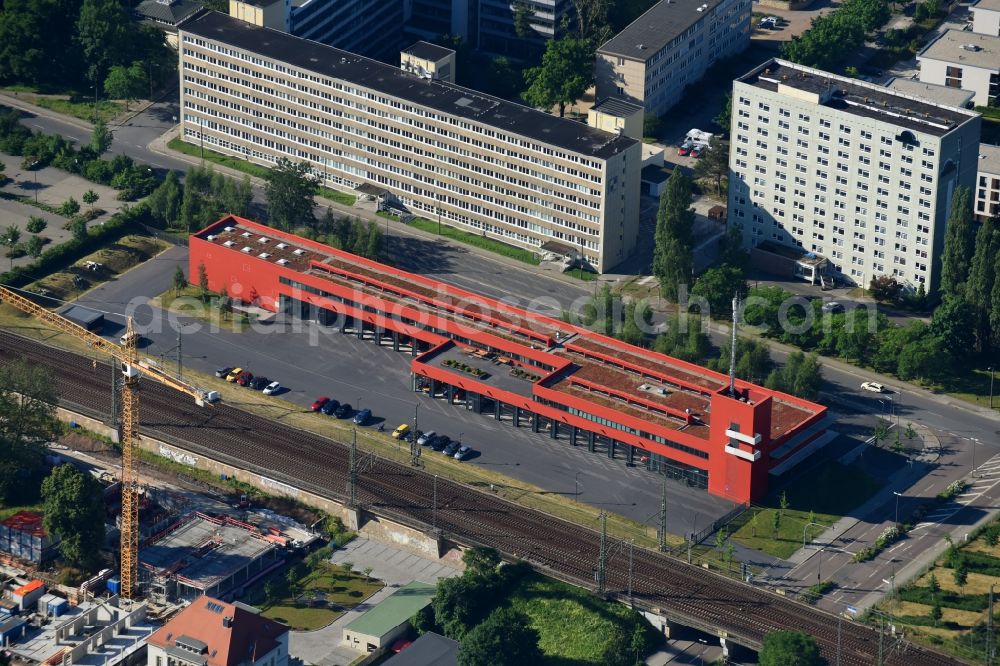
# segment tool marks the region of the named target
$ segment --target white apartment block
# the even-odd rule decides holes
[[[697,82],[709,67],[718,60],[737,54],[750,45],[751,0],[661,0],[601,47],[596,54],[596,97],[598,101],[611,97],[619,97],[644,106],[646,114],[662,115],[679,101],[686,86]]]
[[[986,35],[995,36],[1000,36],[1000,0],[980,0],[969,9],[973,15],[973,32]]]
[[[418,215],[533,251],[553,242],[581,254],[595,269],[602,272],[628,258],[636,246],[638,233],[641,143],[619,133],[609,133],[442,81],[427,78],[337,49],[243,22],[224,14],[207,12],[181,26],[179,55],[181,136],[186,141],[268,166],[281,157],[310,163],[313,174],[327,186],[346,191],[380,189]]]
[[[973,102],[978,106],[988,106],[994,103],[1000,90],[1000,36],[984,35],[961,30],[947,30],[923,49],[917,56],[920,69],[920,81],[974,92]]]
[[[977,220],[983,223],[987,218],[1000,216],[1000,146],[985,144],[979,144],[979,159],[977,167],[977,184],[974,207]]]
[[[981,117],[973,111],[931,103],[890,89],[775,59],[767,62],[734,82],[729,187],[729,222],[742,230],[745,244],[750,249],[767,242],[827,258],[834,277],[866,288],[873,276],[892,275],[912,290],[922,283],[930,293],[939,279],[939,259],[952,194],[959,185],[975,187]]]

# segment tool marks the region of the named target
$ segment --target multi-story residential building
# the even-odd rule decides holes
[[[923,49],[917,56],[920,68],[920,81],[974,92],[974,103],[979,106],[988,106],[994,103],[1000,90],[1000,36],[977,34],[961,30],[947,30]]]
[[[475,47],[475,41],[469,39],[474,36],[478,13],[479,0],[410,0],[404,4],[404,29],[413,39],[436,40],[445,35],[460,39],[465,43]]]
[[[811,261],[826,257],[835,277],[866,287],[873,276],[892,275],[913,290],[922,284],[929,293],[939,279],[939,259],[953,191],[959,186],[975,187],[981,117],[973,111],[935,104],[884,87],[773,59],[734,81],[732,114],[729,195],[730,223],[742,230],[746,247],[796,248]]]
[[[662,0],[598,49],[596,59],[596,96],[598,100],[616,96],[643,105],[647,114],[661,115],[680,100],[685,87],[698,81],[709,66],[718,60],[741,52],[749,45],[751,0]]]
[[[259,26],[270,28],[370,57],[389,60],[394,57],[402,44],[403,0],[229,0],[230,15]]]
[[[1000,0],[980,0],[969,9],[973,15],[973,32],[986,35],[995,36],[1000,36]]]
[[[209,12],[182,25],[180,37],[181,133],[183,140],[268,166],[281,157],[308,162],[313,172],[325,185],[343,190],[379,188],[414,212],[478,234],[524,248],[537,249],[551,241],[579,252],[592,267],[601,272],[625,260],[637,243],[641,149],[638,140],[603,131],[438,80],[421,76],[340,50]]]
[[[559,39],[575,29],[576,14],[573,0],[522,0],[516,3],[509,0],[467,0],[477,5],[476,45],[479,50],[502,55],[517,59],[524,59],[528,54],[539,53],[548,39]],[[526,34],[518,35],[515,26],[515,12],[519,6],[529,11],[527,17],[528,29]]]
[[[987,144],[979,144],[979,154],[975,208],[977,221],[984,222],[987,218],[1000,216],[1000,146]]]

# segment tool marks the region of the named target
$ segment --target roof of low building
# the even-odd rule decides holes
[[[31,511],[20,511],[3,520],[0,524],[9,529],[31,534],[32,536],[43,537],[47,536],[47,532],[44,527],[42,514]]]
[[[455,54],[454,50],[424,41],[418,41],[403,50],[403,52],[424,60],[437,61],[447,57],[447,56]]]
[[[986,173],[1000,175],[1000,145],[994,145],[981,143],[979,147],[979,160],[977,164],[977,171],[980,173]]]
[[[456,666],[459,647],[458,642],[433,632],[426,632],[406,648],[385,662],[384,666]]]
[[[441,80],[425,79],[390,65],[329,46],[274,30],[253,25],[218,12],[207,12],[186,22],[181,28],[184,32],[282,62],[312,72],[356,85],[404,100],[418,107],[429,109],[597,159],[607,159],[628,149],[637,143],[635,139],[589,127],[584,123],[550,114]]]
[[[992,70],[1000,70],[1000,36],[994,36],[959,30],[947,30],[918,54],[918,59],[925,58],[966,66]]]
[[[44,588],[44,582],[35,578],[26,584],[21,586],[14,590],[14,594],[17,596],[24,596],[36,590]]]
[[[599,53],[621,56],[635,60],[646,61],[666,45],[710,13],[723,0],[661,0],[627,26],[598,49]]]
[[[606,114],[618,117],[626,118],[644,110],[643,106],[618,97],[609,97],[599,102],[593,106],[593,110]]]
[[[234,666],[246,661],[256,661],[276,648],[280,637],[289,631],[287,626],[241,607],[203,595],[194,601],[148,638],[148,642],[163,649],[175,648],[179,640],[189,651],[192,646],[204,646],[201,657],[207,666]]]
[[[1000,0],[980,0],[976,3],[970,8],[974,11],[978,9],[982,9],[992,11],[1000,11]]]
[[[158,0],[144,0],[134,9],[137,14],[145,18],[159,21],[174,26],[203,9],[203,5],[195,0],[175,0],[169,3]]]
[[[408,620],[417,612],[429,604],[434,597],[436,586],[418,581],[413,581],[397,590],[370,610],[346,625],[345,630],[369,636],[381,636],[392,630]]]
[[[931,102],[956,107],[964,107],[975,97],[975,92],[946,86],[923,82],[917,79],[896,77],[885,85],[888,89],[921,98]]]

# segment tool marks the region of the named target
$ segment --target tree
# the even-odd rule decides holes
[[[42,253],[44,246],[44,241],[42,237],[33,234],[26,242],[24,246],[25,251],[31,258],[38,258]]]
[[[790,505],[787,498],[787,493],[783,490],[779,498],[779,506],[782,512],[786,511]]]
[[[881,440],[885,440],[888,436],[888,424],[880,418],[872,432],[873,445],[877,447]]]
[[[264,585],[264,591],[265,597],[268,603],[272,603],[277,597],[279,592],[278,589],[278,585],[273,578],[269,578]]]
[[[71,217],[76,215],[80,210],[80,204],[71,196],[60,206],[59,213],[66,217]]]
[[[370,259],[379,260],[383,258],[385,248],[383,235],[378,226],[375,222],[369,221],[367,227],[366,244],[363,256]]]
[[[94,190],[90,189],[82,195],[82,199],[84,203],[92,208],[100,198],[98,194]]]
[[[43,502],[43,523],[47,532],[60,536],[59,551],[68,565],[89,569],[97,562],[99,551],[103,544],[105,536],[104,525],[104,505],[102,488],[93,476],[83,473],[71,464],[63,464],[54,468],[49,476],[43,481],[41,491]]]
[[[766,387],[810,400],[818,399],[822,378],[822,367],[817,356],[813,354],[807,355],[801,352],[791,352],[783,367],[774,370],[768,375],[765,383]]]
[[[954,358],[966,358],[975,348],[975,329],[976,319],[974,309],[962,297],[946,297],[943,303],[935,309],[931,319],[929,333],[940,340]]]
[[[712,180],[715,184],[718,197],[722,195],[722,180],[728,178],[729,170],[729,142],[717,136],[712,136],[707,149],[696,163],[694,171],[696,177]]]
[[[559,115],[564,117],[566,106],[575,103],[586,91],[593,82],[593,52],[587,40],[569,37],[548,41],[540,66],[527,69],[523,75],[528,88],[521,94],[528,105],[548,111],[556,104],[559,108]]]
[[[466,567],[466,572],[470,575],[477,577],[482,577],[493,574],[496,572],[501,560],[499,552],[494,548],[476,546],[465,551],[462,556],[462,560]]]
[[[932,595],[936,595],[940,590],[940,586],[938,581],[935,575],[931,573],[928,580],[928,589]]]
[[[723,265],[716,268],[711,268],[705,271],[697,280],[691,290],[692,295],[701,296],[708,301],[712,314],[719,315],[732,311],[732,298],[737,295],[742,299],[748,294],[748,286],[742,269],[727,265]],[[702,314],[708,317],[708,312]]]
[[[363,573],[366,579],[366,581],[370,579],[371,574],[373,570],[373,567],[369,566],[368,566],[363,569]]]
[[[781,518],[781,513],[778,511],[774,511],[772,514],[772,521],[773,537],[776,539],[780,528]]]
[[[182,186],[177,175],[174,171],[169,171],[164,180],[154,191],[147,200],[151,215],[162,222],[166,226],[170,226],[180,219],[182,202],[184,195]],[[190,209],[188,213],[192,213],[194,209]]]
[[[693,262],[692,233],[694,213],[690,206],[691,200],[691,182],[681,169],[674,169],[661,196],[654,236],[653,274],[659,281],[661,293],[665,297],[675,302],[679,299],[681,285],[686,285],[691,278]]]
[[[873,298],[878,301],[891,302],[897,301],[904,286],[893,277],[885,274],[877,276],[873,276],[869,285],[869,290]]]
[[[7,255],[10,259],[11,268],[20,243],[21,235],[21,230],[13,225],[8,226],[0,240],[3,245],[8,248]]]
[[[930,616],[934,623],[935,628],[938,622],[940,621],[943,615],[942,609],[939,601],[935,599],[932,607],[930,612]]]
[[[145,76],[141,63],[134,62],[128,67],[121,65],[115,65],[111,67],[104,81],[103,87],[106,95],[112,99],[124,99],[127,112],[129,102],[138,98],[142,93]]]
[[[598,47],[608,40],[614,33],[609,22],[609,14],[612,4],[612,0],[574,0],[579,29],[579,36],[589,42],[594,48]]]
[[[203,297],[208,295],[209,291],[209,280],[206,268],[204,262],[198,264],[198,283]]]
[[[295,164],[286,158],[279,158],[276,164],[268,173],[266,177],[267,183],[265,189],[270,224],[278,229],[289,231],[304,225],[312,217],[313,197],[318,180],[310,174],[309,164],[305,161]]]
[[[965,291],[965,298],[972,309],[974,321],[974,331],[976,338],[976,351],[981,353],[987,350],[996,342],[1000,342],[1000,331],[992,332],[990,324],[990,314],[992,294],[996,280],[994,269],[997,257],[1000,257],[1000,231],[997,218],[989,218],[981,225],[975,240],[975,249],[971,263],[969,277]]]
[[[68,223],[67,228],[71,233],[74,240],[81,242],[85,240],[88,236],[87,222],[83,217],[78,217],[73,219]]]
[[[522,612],[507,608],[502,608],[495,611],[484,621],[466,634],[460,645],[458,657],[458,666],[516,666],[539,663],[543,657],[538,645],[539,634],[531,625],[530,618]]]
[[[92,129],[89,146],[95,155],[99,157],[109,150],[113,142],[113,133],[107,127],[103,119],[97,118]]]
[[[964,286],[968,276],[974,247],[973,226],[973,211],[971,194],[968,187],[960,186],[955,191],[952,198],[950,212],[947,222],[942,260],[940,289],[943,295],[958,297],[963,295]]]
[[[968,576],[968,566],[964,557],[959,559],[953,570],[953,578],[955,583],[960,589],[964,587],[967,582]]]
[[[713,118],[713,122],[720,128],[723,134],[728,134],[730,130],[731,126],[732,100],[732,93],[727,91],[722,110]]]
[[[819,666],[825,663],[820,656],[818,647],[812,637],[805,633],[797,631],[776,631],[765,636],[759,656],[759,666]]]
[[[25,229],[30,233],[37,234],[43,231],[47,226],[47,221],[39,216],[30,216]]]
[[[186,287],[188,282],[181,267],[179,264],[176,268],[172,278],[172,282],[175,294],[179,294]]]
[[[532,7],[522,2],[516,2],[513,6],[513,22],[515,34],[522,39],[529,38],[532,34],[532,21],[534,14]]]
[[[734,226],[730,226],[723,235],[719,238],[719,252],[718,263],[721,265],[726,265],[735,267],[745,271],[749,263],[749,253],[744,249],[742,231]]]
[[[87,78],[93,83],[101,82],[112,65],[124,63],[129,51],[134,28],[131,24],[124,5],[116,0],[83,0],[77,23],[77,39],[82,49],[87,72]]]
[[[61,428],[55,414],[55,406],[58,402],[55,380],[51,372],[41,366],[19,360],[0,367],[0,503],[9,503],[16,498],[16,493],[24,489],[24,478],[41,468],[47,442],[52,441]]]

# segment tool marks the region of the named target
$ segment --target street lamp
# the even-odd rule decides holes
[[[990,394],[989,403],[990,409],[993,409],[993,399],[994,377],[994,368],[995,367],[991,366],[987,369],[990,371]]]
[[[899,499],[902,495],[902,494],[896,491],[892,491],[896,498],[895,503],[895,524],[898,525],[899,523],[898,517]]]
[[[579,497],[580,493],[579,484],[579,476],[581,472],[577,471],[575,474],[575,497]]]

